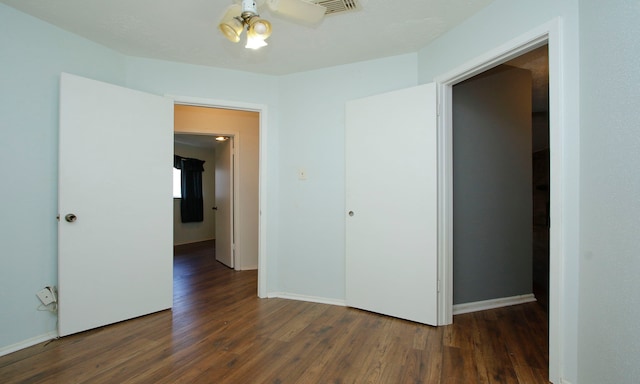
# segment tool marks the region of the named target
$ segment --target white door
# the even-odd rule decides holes
[[[347,102],[346,109],[346,302],[348,306],[427,324],[437,325],[437,133],[436,88],[434,83]]]
[[[60,93],[59,180],[59,245],[58,268],[59,300],[59,334],[63,336],[170,308],[172,304],[172,167],[173,145],[173,103],[168,99],[68,74],[62,74]]]
[[[234,254],[233,233],[233,169],[234,165],[233,148],[233,138],[230,139],[216,146],[215,178],[215,204],[217,208],[216,213],[216,230],[215,251],[216,259],[230,268],[234,268]]]

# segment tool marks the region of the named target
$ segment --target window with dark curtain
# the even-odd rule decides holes
[[[181,190],[182,194],[181,203],[181,222],[185,223],[192,222],[203,222],[203,204],[202,181],[202,173],[204,170],[203,165],[206,161],[190,158],[186,158],[174,155],[174,167],[181,170]]]

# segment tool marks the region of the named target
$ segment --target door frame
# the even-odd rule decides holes
[[[233,182],[232,186],[233,192],[231,196],[231,216],[229,225],[233,240],[231,241],[232,250],[235,245],[235,235],[234,228],[236,217],[236,200],[238,199],[236,192],[238,189],[236,185],[238,179],[237,168],[232,165],[233,171]],[[202,136],[206,136],[212,139],[218,136],[228,136],[232,140],[236,140],[236,137],[239,137],[240,132],[233,130],[228,130],[227,132],[205,133],[198,133],[180,132],[179,135]],[[235,250],[234,248],[232,259],[232,269],[237,270],[235,258]],[[216,235],[215,228],[218,228],[216,221],[213,235],[215,239]],[[174,108],[176,104],[185,105],[185,104],[174,103]],[[174,124],[174,134],[176,133]],[[176,141],[174,136],[174,146]],[[212,147],[210,150],[215,151]],[[175,154],[175,148],[174,150],[174,156]]]
[[[184,105],[255,112],[259,113],[259,157],[258,172],[259,176],[258,186],[259,205],[258,228],[258,286],[257,293],[258,297],[263,298],[267,297],[267,280],[268,276],[267,271],[267,224],[266,226],[267,218],[266,176],[267,164],[266,147],[267,139],[267,124],[268,118],[267,105],[242,102],[176,95],[165,95],[165,97],[172,99],[175,105]],[[234,183],[238,183],[239,162],[238,156],[236,156],[236,165],[234,168]],[[240,152],[239,136],[240,132],[234,132],[236,153]],[[234,205],[237,200],[239,188],[234,184]],[[239,236],[235,236],[236,248],[240,242]]]
[[[440,278],[438,304],[439,324],[444,325],[453,323],[453,140],[452,136],[453,124],[452,112],[453,106],[453,86],[476,75],[543,45],[548,44],[549,76],[549,120],[550,154],[550,230],[549,251],[550,263],[549,278],[549,376],[554,382],[559,378],[562,364],[563,341],[560,336],[562,328],[562,319],[566,317],[560,302],[565,295],[564,283],[565,279],[563,268],[565,243],[564,233],[566,229],[563,214],[564,191],[566,191],[565,164],[565,147],[562,139],[565,131],[562,106],[563,85],[562,76],[563,58],[561,52],[561,19],[555,19],[471,60],[457,68],[433,79],[438,85],[439,115],[438,136],[438,201],[438,227],[441,228],[438,241],[438,271]]]

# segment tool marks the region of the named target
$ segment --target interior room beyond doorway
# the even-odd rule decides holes
[[[219,214],[215,209],[220,202],[213,198],[204,204],[205,215],[212,215],[216,244],[224,239],[217,239],[221,226],[228,226],[228,232],[232,234],[229,247],[233,253],[233,268],[237,270],[258,269],[258,211],[259,189],[258,185],[259,163],[259,140],[260,114],[257,112],[188,105],[175,105],[174,118],[174,130],[176,141],[176,151],[200,146],[201,156],[206,157],[208,151],[212,153],[209,158],[210,166],[205,162],[205,174],[209,169],[214,186],[211,196],[218,196],[215,173],[227,173],[232,187],[231,197],[232,213],[229,221],[218,219]],[[228,171],[216,168],[222,162],[216,157],[220,155],[222,146],[231,147]],[[215,136],[225,136],[231,140],[216,145]]]

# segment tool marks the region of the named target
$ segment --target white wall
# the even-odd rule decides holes
[[[199,222],[181,223],[181,199],[174,199],[173,206],[174,208],[173,221],[174,236],[173,245],[179,245],[214,239],[215,237],[215,211],[211,209],[215,204],[215,157],[213,148],[205,148],[176,143],[174,145],[174,154],[183,157],[194,158],[205,161],[202,176],[203,208],[203,221]]]
[[[560,113],[563,124],[562,141],[564,145],[564,186],[561,212],[555,213],[562,215],[564,222],[561,232],[565,246],[563,250],[564,263],[561,268],[564,274],[564,285],[559,289],[560,301],[559,305],[562,309],[560,337],[562,352],[559,376],[575,384],[577,379],[577,346],[579,258],[579,210],[580,198],[579,179],[580,173],[579,95],[579,37],[578,0],[496,0],[481,11],[419,51],[419,83],[431,82],[436,77],[449,73],[470,61],[534,29],[559,17],[562,25],[560,54],[563,58],[558,79],[563,93]]]
[[[0,198],[3,204],[0,222],[0,352],[10,350],[26,342],[33,342],[55,330],[56,320],[51,313],[36,311],[40,303],[34,294],[46,285],[57,284],[57,204],[58,98],[60,73],[64,71],[122,85],[125,75],[124,57],[112,51],[0,4],[0,128],[2,135],[0,142],[1,179]]]
[[[383,59],[284,76],[279,81],[279,98],[281,106],[279,152],[279,173],[280,177],[279,198],[279,278],[281,292],[299,295],[341,300],[345,299],[345,226],[344,111],[345,101],[416,85],[417,79],[415,53]],[[307,180],[298,180],[298,169],[304,169],[307,173]]]
[[[581,168],[581,213],[580,220],[581,236],[579,332],[579,383],[637,383],[640,376],[640,137],[640,89],[640,3],[634,0],[582,1],[580,3],[580,43]]]

